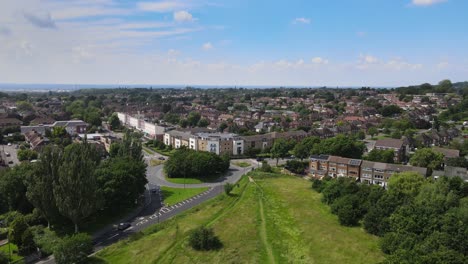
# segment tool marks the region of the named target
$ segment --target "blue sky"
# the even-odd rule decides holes
[[[434,83],[446,78],[461,82],[468,79],[468,20],[465,13],[468,8],[468,0],[332,0],[246,1],[195,0],[187,1],[73,0],[2,0],[0,9],[0,83],[38,83],[153,84],[222,85],[381,86],[407,85],[428,82]]]

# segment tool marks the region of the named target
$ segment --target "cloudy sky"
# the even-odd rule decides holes
[[[86,0],[0,0],[0,83],[107,84],[251,85],[351,86],[387,86],[416,84],[427,82],[435,83],[446,78],[456,81],[468,80],[468,16],[468,1],[464,0],[287,0],[185,0],[176,1]]]

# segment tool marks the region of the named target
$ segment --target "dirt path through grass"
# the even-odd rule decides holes
[[[266,220],[264,212],[263,201],[262,197],[259,197],[259,203],[260,213],[261,223],[260,234],[262,242],[267,252],[268,260],[269,263],[276,263],[271,244],[268,241],[266,226]]]

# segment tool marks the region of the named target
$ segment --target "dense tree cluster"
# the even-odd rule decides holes
[[[440,263],[461,264],[465,263],[468,256],[468,207],[468,184],[457,177],[453,178],[442,177],[435,181],[427,179],[417,173],[407,172],[392,176],[389,183],[387,192],[382,187],[357,184],[354,180],[344,178],[334,179],[315,180],[312,187],[322,193],[322,200],[331,206],[332,212],[337,215],[341,224],[349,226],[357,225],[362,222],[364,229],[368,232],[382,237],[381,242],[381,250],[388,255],[384,263]]]
[[[365,143],[355,140],[353,136],[338,135],[338,136],[320,141],[319,143],[314,145],[311,151],[311,154],[324,154],[340,156],[349,158],[353,158],[357,159],[361,158],[363,153],[365,149]]]
[[[75,230],[78,231],[78,226],[86,219],[101,209],[108,210],[133,205],[138,197],[143,193],[146,181],[146,165],[143,159],[140,142],[127,134],[122,141],[114,146],[114,153],[104,161],[94,145],[86,142],[70,144],[66,147],[50,145],[44,148],[37,163],[25,163],[0,173],[0,213],[8,211],[18,211],[24,214],[32,213],[34,207],[49,224],[58,225],[65,225],[71,222],[75,225]]]
[[[184,178],[188,177],[193,178],[207,178],[224,173],[229,169],[230,163],[229,156],[220,157],[214,153],[206,152],[199,152],[185,148],[181,148],[176,150],[172,156],[166,161],[164,168],[167,177],[172,178]]]
[[[362,158],[365,160],[377,162],[388,163],[394,163],[394,151],[390,149],[386,150],[373,149],[366,155]]]

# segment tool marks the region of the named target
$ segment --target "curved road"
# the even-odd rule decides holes
[[[226,183],[236,183],[241,177],[252,169],[252,167],[242,168],[232,164],[227,174],[216,181],[212,183],[192,184],[186,184],[188,188],[209,187],[209,190],[169,207],[163,207],[161,193],[159,187],[164,186],[179,188],[184,188],[184,184],[176,184],[166,181],[162,173],[163,165],[155,166],[147,166],[148,189],[145,193],[146,203],[145,207],[133,217],[131,216],[124,220],[130,223],[131,227],[123,231],[116,230],[115,228],[106,228],[94,234],[93,239],[94,251],[95,253],[112,244],[117,242],[122,239],[127,237],[133,233],[141,231],[149,226],[169,219],[182,212],[190,209],[198,205],[223,193],[224,191],[223,185]],[[36,263],[49,264],[56,263],[52,255],[51,256]],[[145,153],[145,159],[148,160],[162,155],[156,154],[151,156]],[[154,193],[150,191],[155,188],[160,191]]]

